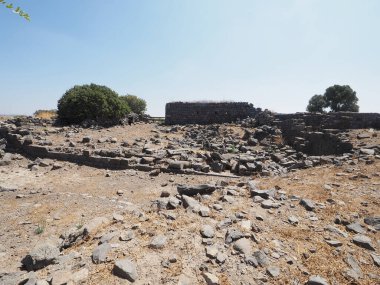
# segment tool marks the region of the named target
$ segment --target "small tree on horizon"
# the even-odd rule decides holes
[[[324,96],[327,104],[333,112],[345,111],[358,112],[360,107],[357,105],[358,99],[354,90],[348,85],[335,85],[326,89]]]
[[[146,110],[147,104],[145,100],[134,95],[128,94],[125,96],[120,96],[121,100],[125,101],[128,105],[130,107],[131,111],[137,114],[144,114],[144,113]]]
[[[319,113],[325,112],[324,109],[327,106],[326,101],[323,95],[314,95],[309,101],[309,103],[307,107],[307,111],[310,112],[321,112]]]

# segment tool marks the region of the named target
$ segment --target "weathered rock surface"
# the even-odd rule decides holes
[[[217,285],[221,284],[219,282],[219,278],[215,275],[211,273],[207,272],[205,273],[203,273],[204,278],[207,284],[208,285]]]
[[[243,238],[238,240],[234,243],[233,248],[237,251],[244,254],[244,255],[248,256],[251,254],[252,250],[252,248],[250,240],[245,238]]]
[[[163,248],[166,245],[167,239],[168,238],[163,235],[159,235],[155,237],[154,237],[150,243],[150,245],[148,245],[152,248],[157,249]]]
[[[315,276],[315,275],[310,277],[308,282],[305,284],[310,285],[329,285],[329,283],[323,278],[319,276]]]
[[[138,276],[136,265],[129,259],[127,258],[123,258],[125,259],[120,259],[115,261],[115,266],[114,264],[113,272],[115,275],[133,282],[137,280]]]
[[[58,247],[50,241],[42,241],[35,246],[31,251],[22,261],[23,266],[29,271],[33,270],[37,270],[45,267],[53,263],[58,257],[60,253]]]
[[[378,231],[380,231],[380,217],[376,217],[378,216],[374,217],[366,217],[364,220],[364,221],[367,225],[371,225],[372,226]]]
[[[375,249],[372,244],[371,241],[371,240],[368,236],[362,235],[357,235],[353,237],[353,243],[357,245],[366,249],[372,250],[374,251]]]
[[[359,234],[364,234],[366,232],[364,228],[358,223],[356,222],[357,223],[353,223],[346,226],[346,229],[349,231]]]
[[[208,194],[212,194],[216,189],[216,187],[212,185],[206,184],[202,184],[200,185],[179,185],[177,186],[177,190],[180,195],[193,196],[194,196],[198,194],[203,195]]]
[[[315,206],[314,202],[309,199],[301,199],[300,201],[300,205],[301,205],[308,211],[314,211],[315,207]]]
[[[61,236],[62,241],[63,239],[61,246],[63,248],[67,248],[73,245],[77,242],[84,239],[89,237],[95,235],[98,230],[103,226],[109,224],[109,219],[105,217],[97,217],[95,218],[94,218],[88,223],[83,226],[79,229],[75,228],[72,228],[67,231],[63,234]]]
[[[214,237],[214,230],[212,226],[208,225],[204,225],[203,227],[202,225],[201,231],[201,235],[206,238],[210,238]]]
[[[108,253],[110,252],[111,248],[111,246],[107,243],[103,243],[95,248],[92,254],[92,259],[95,264],[103,263],[106,262]]]

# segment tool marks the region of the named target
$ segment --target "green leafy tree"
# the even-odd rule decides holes
[[[80,123],[86,120],[94,120],[100,124],[107,123],[118,123],[118,121],[131,111],[127,103],[120,98],[116,92],[105,86],[91,84],[87,85],[75,86],[67,91],[58,102],[58,108],[57,113],[60,120],[65,123]]]
[[[358,99],[354,90],[348,85],[335,85],[326,89],[324,96],[328,107],[330,107],[331,111],[335,112],[344,111],[359,112],[359,106],[357,105]]]
[[[131,109],[131,111],[137,114],[143,114],[146,110],[147,105],[146,101],[134,95],[129,95],[124,96],[119,97],[128,104]]]
[[[306,108],[308,112],[324,112],[325,108],[329,108],[333,112],[338,112],[342,111],[351,112],[359,112],[359,106],[357,105],[358,99],[354,90],[348,85],[335,85],[326,89],[324,95],[314,95],[309,101],[307,108]]]
[[[13,12],[17,14],[27,20],[30,21],[30,16],[26,13],[19,7],[14,8],[13,4],[5,1],[6,0],[0,0],[0,4],[1,4],[6,8],[10,9]]]
[[[309,101],[307,108],[307,111],[310,112],[324,112],[324,108],[327,107],[326,101],[323,95],[314,95]]]

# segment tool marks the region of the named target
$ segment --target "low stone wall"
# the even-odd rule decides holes
[[[339,155],[350,152],[354,146],[347,140],[343,139],[338,135],[328,132],[306,132],[303,138],[297,137],[293,140],[295,141],[291,144],[296,151],[300,151],[309,155],[319,156],[322,155]]]
[[[22,152],[28,156],[35,158],[37,157],[42,158],[47,158],[62,161],[66,161],[89,166],[93,167],[113,169],[130,169],[130,160],[126,158],[114,158],[95,156],[88,156],[84,154],[66,153],[53,151],[49,151],[46,147],[42,146],[32,145],[24,145],[22,148]]]
[[[206,175],[221,177],[237,178],[237,176],[214,173],[205,173],[191,169],[177,169],[169,167],[161,167],[158,165],[153,166],[149,165],[136,163],[135,159],[131,159],[119,157],[115,158],[96,156],[90,156],[84,153],[79,154],[58,152],[49,150],[47,147],[34,145],[24,145],[17,151],[31,158],[46,158],[61,161],[65,161],[87,166],[105,169],[116,170],[121,170],[130,169],[147,172],[156,171],[167,173],[189,174]]]
[[[361,129],[370,128],[380,129],[380,114],[376,113],[363,113],[339,112],[337,113],[328,113],[324,114],[318,113],[304,113],[282,114],[273,114],[273,119],[272,123],[281,129],[283,139],[285,143],[293,147],[295,150],[303,152],[309,155],[328,155],[330,154],[337,155],[349,152],[352,148],[352,144],[338,134],[333,130]]]
[[[116,170],[132,169],[135,170],[148,172],[152,172],[156,171],[168,173],[207,175],[222,177],[237,178],[237,176],[214,173],[205,173],[192,169],[185,169],[173,167],[170,164],[168,167],[160,165],[152,165],[137,163],[136,157],[132,158],[120,157],[106,157],[95,155],[87,150],[83,150],[83,152],[77,153],[70,153],[57,151],[53,150],[46,146],[34,145],[29,143],[28,139],[18,134],[9,133],[8,128],[0,128],[0,146],[6,147],[8,151],[21,154],[33,159],[37,158],[46,159],[44,158],[60,161],[65,161],[87,166],[105,169]]]
[[[315,129],[360,129],[371,128],[380,129],[380,113],[366,113],[344,112],[333,112],[324,114],[320,113],[303,113],[281,114],[274,114],[274,118],[278,121],[299,120],[303,122],[305,126],[309,126]]]
[[[253,105],[246,102],[195,102],[174,102],[166,104],[165,117],[165,124],[171,125],[176,124],[201,124],[224,123],[236,122],[239,119],[243,119],[249,117],[253,117],[261,110],[253,107]]]
[[[115,158],[96,156],[90,156],[83,153],[71,153],[59,152],[50,150],[45,146],[40,146],[27,143],[29,142],[21,135],[16,133],[10,133],[8,128],[2,127],[0,130],[0,139],[5,139],[6,143],[6,147],[9,151],[21,153],[30,157],[35,158],[47,158],[62,161],[66,161],[85,165],[93,167],[105,168],[112,169],[128,169],[133,167],[130,166],[131,160],[127,158]],[[154,169],[152,168],[146,170],[148,171]],[[134,166],[133,168],[138,168],[139,167]],[[146,168],[146,165],[142,166]]]

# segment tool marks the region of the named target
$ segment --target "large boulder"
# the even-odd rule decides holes
[[[364,220],[364,222],[368,225],[372,226],[378,231],[380,231],[380,216],[374,216],[372,217],[366,217]]]
[[[111,248],[112,248],[110,244],[106,243],[103,243],[95,248],[92,254],[92,259],[95,264],[103,263],[106,262],[108,253],[110,252]]]
[[[179,185],[177,186],[177,190],[180,195],[194,196],[198,194],[202,195],[209,194],[213,193],[216,189],[216,186],[207,184],[201,184],[199,185]]]
[[[109,219],[105,217],[96,217],[79,229],[75,228],[71,228],[60,236],[60,237],[63,241],[62,240],[61,248],[66,248],[70,247],[79,241],[91,236],[95,235],[96,232],[103,226],[109,223],[110,223]]]
[[[12,154],[8,153],[5,153],[3,157],[0,160],[0,166],[6,166],[11,164],[12,158]]]
[[[34,270],[38,270],[43,268],[55,262],[58,257],[60,252],[57,246],[50,241],[45,241],[39,243],[31,250],[29,254],[25,256],[23,260],[21,261],[26,270],[30,271]]]
[[[130,259],[126,258],[122,259],[120,259],[116,261],[114,267],[113,272],[115,275],[128,280],[132,282],[136,281],[138,277],[136,266]]]

